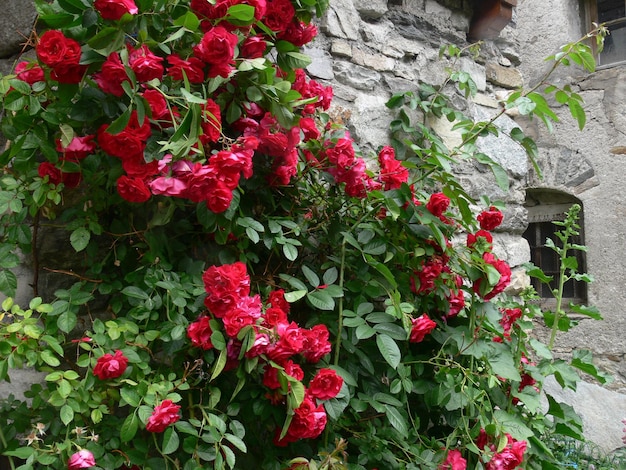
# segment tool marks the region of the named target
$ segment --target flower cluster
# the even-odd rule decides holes
[[[482,429],[476,442],[477,448],[490,450],[493,454],[487,463],[486,470],[515,470],[522,464],[527,446],[527,442],[515,440],[510,434],[504,434],[508,442],[502,450],[497,451],[497,447],[493,440],[492,436],[489,435]]]
[[[247,359],[258,358],[264,371],[262,382],[269,390],[266,396],[274,404],[283,403],[292,388],[291,382],[301,382],[305,376],[302,367],[292,359],[300,357],[309,363],[317,363],[331,350],[328,327],[320,323],[309,329],[299,327],[296,323],[288,320],[290,305],[285,299],[283,290],[272,291],[264,308],[259,295],[251,295],[250,280],[245,263],[240,262],[227,265],[209,267],[202,275],[206,292],[204,303],[208,310],[208,315],[204,315],[189,325],[187,334],[193,346],[206,350],[214,347],[211,341],[212,334],[218,328],[226,334],[231,369],[243,356]],[[326,425],[326,414],[321,401],[336,397],[344,381],[334,370],[321,368],[304,389],[304,398],[295,410],[295,414],[285,434],[276,440],[281,445],[301,439],[318,437]],[[241,333],[245,329],[251,329],[253,340],[247,350],[242,351]]]

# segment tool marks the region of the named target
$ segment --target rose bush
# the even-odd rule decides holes
[[[570,408],[549,398],[548,420],[540,406],[538,390],[545,375],[554,374],[563,385],[575,387],[575,370],[529,336],[536,307],[503,295],[512,275],[508,264],[493,253],[493,234],[504,217],[496,202],[471,200],[449,170],[449,161],[472,154],[477,137],[494,131],[493,122],[473,123],[452,107],[443,89],[422,84],[418,91],[395,95],[387,105],[399,113],[392,125],[393,142],[373,156],[361,155],[348,131],[329,118],[333,89],[308,78],[304,70],[311,60],[298,49],[317,35],[312,19],[327,7],[325,0],[95,0],[36,0],[42,32],[33,44],[37,58],[19,62],[14,73],[0,78],[3,113],[0,131],[11,141],[0,157],[4,172],[0,182],[0,291],[14,297],[19,282],[12,270],[28,255],[34,268],[33,297],[25,311],[9,296],[0,315],[0,379],[7,380],[12,369],[31,365],[46,375],[26,393],[30,405],[11,396],[0,406],[0,450],[16,468],[184,468],[423,468],[550,468],[554,459],[541,438],[552,430],[580,438],[580,421]],[[433,132],[411,124],[408,114],[419,106],[423,112],[449,116],[464,133],[464,146],[449,151]],[[74,250],[71,266],[55,265],[40,250],[41,237],[59,237],[54,250]],[[39,292],[39,279],[46,273],[57,275],[61,286],[53,292]],[[579,353],[572,365],[600,377],[586,352]],[[506,173],[487,157],[479,154],[480,163],[491,165],[499,184],[506,186]],[[518,128],[512,135],[532,154],[533,146]],[[510,97],[509,106],[536,96],[535,90]],[[465,92],[472,80],[454,73],[450,77]],[[578,42],[564,56],[589,54]],[[533,113],[543,118],[549,111],[538,106]],[[478,217],[470,207],[484,207]],[[552,324],[563,325],[558,312]],[[580,306],[579,313],[597,314]]]

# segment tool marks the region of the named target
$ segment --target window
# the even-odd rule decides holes
[[[559,272],[559,259],[557,254],[551,249],[546,246],[546,239],[551,238],[557,246],[560,242],[554,233],[562,228],[552,222],[564,220],[566,211],[575,203],[582,205],[580,201],[568,195],[554,191],[541,191],[528,189],[526,204],[528,212],[529,225],[523,235],[529,244],[531,252],[531,262],[541,268],[546,275],[553,277],[553,281],[548,285],[541,283],[536,279],[532,277],[532,283],[540,297],[547,299],[553,299],[552,290],[557,287]],[[587,297],[587,285],[584,281],[570,280],[564,286],[564,299],[569,303],[586,303]],[[567,254],[577,258],[578,266],[578,272],[586,272],[585,252],[578,250],[573,250]],[[579,235],[570,242],[582,245],[584,244],[583,220],[582,211],[578,223],[581,227]]]
[[[605,39],[603,50],[597,56],[597,66],[620,63],[626,61],[626,0],[589,0],[587,15],[589,19],[589,29],[593,28],[591,23],[606,23],[610,33]]]

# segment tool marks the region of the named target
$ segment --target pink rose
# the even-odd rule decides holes
[[[68,461],[68,470],[75,470],[92,467],[96,465],[95,459],[92,453],[89,450],[83,449],[72,455]]]
[[[128,360],[123,354],[122,350],[116,350],[115,355],[106,354],[97,359],[96,365],[93,370],[93,374],[101,380],[113,379],[121,376],[126,371]]]
[[[436,326],[436,323],[429,318],[427,314],[423,314],[421,317],[415,318],[411,320],[412,324],[412,328],[410,334],[409,341],[414,343],[418,343],[424,340],[425,336],[431,332]]]
[[[38,64],[25,61],[21,61],[16,65],[15,70],[18,79],[23,81],[32,85],[37,82],[45,80],[45,75],[43,70]]]
[[[176,422],[180,419],[179,411],[181,407],[175,404],[169,399],[163,401],[161,404],[155,407],[146,425],[146,430],[150,432],[159,433],[163,432],[168,426]]]
[[[118,21],[125,14],[129,14],[133,15],[138,13],[138,9],[133,0],[95,0],[94,7],[100,14],[103,19]]]

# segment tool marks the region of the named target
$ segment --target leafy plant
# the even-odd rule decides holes
[[[9,396],[0,409],[0,449],[14,468],[140,468],[155,469],[246,468],[288,469],[431,468],[511,468],[554,468],[556,458],[541,437],[547,432],[581,438],[580,421],[572,409],[550,398],[547,416],[540,408],[538,390],[545,375],[554,374],[564,386],[575,387],[577,368],[591,374],[596,370],[586,352],[569,363],[552,359],[549,348],[530,337],[534,307],[504,294],[512,271],[492,251],[492,232],[502,223],[502,204],[485,199],[478,204],[463,190],[452,170],[457,161],[474,159],[491,167],[500,186],[508,185],[505,171],[475,148],[478,137],[499,132],[494,120],[476,123],[452,107],[447,85],[455,84],[466,97],[477,90],[470,77],[453,69],[443,87],[422,84],[418,92],[395,95],[388,104],[399,116],[392,124],[393,146],[383,147],[368,165],[346,130],[328,117],[333,90],[307,78],[303,68],[311,61],[299,49],[317,34],[310,20],[328,5],[324,0],[244,1],[36,0],[42,33],[34,42],[37,60],[18,63],[15,73],[0,78],[3,113],[1,131],[11,142],[0,156],[4,171],[0,180],[0,290],[7,295],[0,316],[0,379],[8,381],[13,370],[27,365],[45,373],[44,382],[31,385],[26,402]],[[411,122],[415,109],[424,116],[447,117],[463,135],[463,145],[451,150],[426,122]],[[26,311],[16,303],[18,251],[29,258],[34,269],[33,296]],[[510,101],[539,117],[554,116],[534,90]],[[42,240],[54,239],[55,250],[72,253],[70,266],[42,251]],[[55,292],[39,292],[39,277],[47,272],[62,280]],[[533,156],[534,143],[517,129],[510,135]],[[571,49],[587,62],[583,45]],[[458,57],[464,52],[451,46],[447,51]]]

